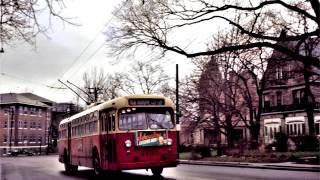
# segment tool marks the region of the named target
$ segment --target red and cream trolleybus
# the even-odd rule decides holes
[[[150,169],[154,175],[160,175],[164,167],[175,167],[177,164],[177,133],[174,121],[174,106],[172,101],[168,98],[162,96],[140,95],[131,95],[104,102],[98,105],[90,107],[86,110],[61,121],[59,125],[59,138],[58,142],[59,156],[59,161],[65,165],[66,172],[70,173],[76,171],[79,166],[83,166],[90,167],[94,169],[95,174],[99,174],[104,170],[109,170],[116,171],[134,169]]]

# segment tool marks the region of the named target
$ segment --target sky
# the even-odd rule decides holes
[[[149,51],[137,55],[133,58],[129,59],[117,59],[108,55],[108,48],[105,42],[106,37],[103,33],[111,23],[116,23],[112,14],[113,8],[121,1],[103,1],[99,0],[83,1],[76,0],[72,1],[66,1],[66,8],[63,12],[66,17],[73,17],[72,21],[81,25],[75,26],[64,24],[58,20],[53,20],[53,26],[47,31],[47,36],[41,35],[37,36],[37,42],[36,47],[30,45],[24,42],[14,42],[9,46],[4,47],[5,53],[0,54],[0,93],[10,93],[31,92],[51,100],[58,102],[66,102],[75,101],[76,97],[74,93],[67,89],[58,89],[53,87],[63,87],[58,81],[58,78],[65,82],[68,80],[78,85],[82,86],[82,76],[85,71],[89,71],[95,67],[102,68],[106,73],[119,72],[128,72],[130,62],[133,59],[145,59],[150,57],[153,52]],[[174,77],[175,71],[175,64],[178,63],[181,70],[180,77],[190,74],[192,67],[190,60],[180,55],[169,53],[165,58],[163,65],[164,69],[170,76]],[[48,23],[47,17],[40,17],[40,23]],[[120,61],[118,64],[110,63],[110,62]]]

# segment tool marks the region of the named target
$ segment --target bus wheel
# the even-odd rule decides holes
[[[94,153],[93,156],[93,163],[94,173],[97,177],[98,176],[102,174],[102,170],[100,165],[100,161],[98,153]]]
[[[64,165],[65,171],[68,175],[69,174],[72,172],[71,167],[71,166],[68,155],[67,156],[67,152],[65,149],[64,154]]]
[[[64,165],[65,171],[68,175],[69,174],[72,172],[71,167],[71,165],[69,163],[65,162]]]
[[[160,176],[163,170],[163,168],[151,168],[151,170],[154,176]]]
[[[78,170],[78,166],[74,165],[70,165],[71,167],[71,173],[76,173]]]
[[[67,174],[72,174],[78,171],[78,166],[74,165],[69,164],[71,163],[65,162],[64,164],[65,170]]]

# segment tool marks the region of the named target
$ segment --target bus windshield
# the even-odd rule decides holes
[[[174,127],[172,113],[171,113],[166,109],[162,110],[156,109],[128,108],[126,109],[122,109],[119,114],[119,129],[122,130],[143,130],[148,128],[153,129],[170,129]]]

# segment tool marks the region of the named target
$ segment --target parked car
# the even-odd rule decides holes
[[[31,151],[27,151],[25,150],[21,153],[28,156],[34,156],[35,154],[35,153]]]
[[[24,155],[31,156],[35,155],[35,153],[31,151],[25,150],[24,149],[20,150],[14,149],[16,150],[12,150],[12,151],[7,153],[7,156],[13,156],[14,157],[20,155]]]
[[[16,149],[13,150],[7,153],[8,156],[18,156],[20,153],[20,151]]]

